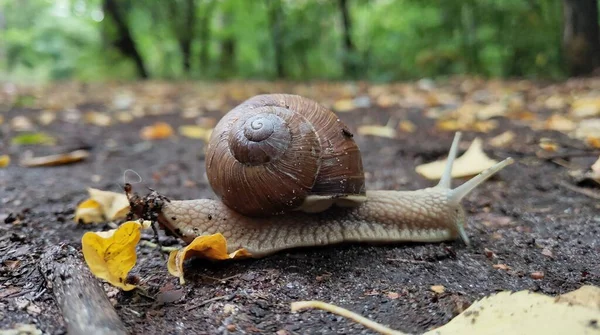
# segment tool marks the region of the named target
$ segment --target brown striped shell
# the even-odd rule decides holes
[[[206,171],[211,187],[224,204],[241,214],[249,216],[264,216],[281,214],[290,211],[320,212],[335,204],[339,206],[355,206],[366,200],[363,166],[359,149],[346,125],[331,111],[311,100],[297,95],[279,94],[255,95],[230,111],[219,121],[212,133],[206,152]]]

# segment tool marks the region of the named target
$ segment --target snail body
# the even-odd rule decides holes
[[[132,213],[141,218],[157,220],[161,226],[188,243],[198,236],[220,233],[227,239],[228,251],[244,248],[254,257],[261,257],[289,248],[318,246],[351,242],[388,243],[399,242],[440,242],[459,238],[468,244],[469,240],[464,229],[466,218],[460,201],[484,181],[513,162],[513,158],[507,158],[456,188],[451,188],[452,165],[457,154],[461,133],[456,134],[451,146],[444,174],[436,186],[412,191],[380,190],[365,190],[363,170],[360,153],[347,128],[334,114],[310,100],[297,96],[275,94],[257,96],[246,101],[224,116],[216,126],[207,149],[207,173],[210,183],[219,199],[172,200],[164,201],[152,196],[152,206],[131,202]],[[275,132],[286,126],[299,127],[280,133]],[[304,141],[300,145],[285,142],[292,139]],[[240,143],[249,142],[249,148],[240,148]],[[307,171],[315,174],[302,181]],[[283,172],[284,177],[276,177],[273,172]],[[266,140],[267,145],[261,148],[260,140]],[[258,182],[248,181],[249,177],[257,178]],[[325,131],[318,129],[320,124],[324,124]],[[306,171],[301,164],[308,161]],[[339,144],[337,148],[330,147],[334,143]]]

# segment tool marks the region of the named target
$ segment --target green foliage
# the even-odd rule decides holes
[[[276,77],[276,49],[281,52],[284,74],[288,79],[302,80],[319,79],[346,79],[343,64],[346,60],[358,65],[361,79],[381,81],[459,74],[474,74],[497,77],[519,76],[540,77],[557,77],[563,75],[560,50],[562,15],[560,1],[534,0],[474,0],[452,1],[414,0],[348,0],[352,26],[351,34],[356,51],[345,53],[341,12],[337,0],[172,0],[116,0],[117,4],[148,72],[152,78],[179,79],[183,78],[202,79],[220,78],[271,79]],[[110,13],[103,12],[103,0],[4,0],[0,9],[5,22],[2,32],[5,52],[0,60],[0,75],[10,80],[57,80],[71,78],[93,80],[134,78],[137,72],[135,62],[117,46],[120,36]],[[182,42],[190,38],[190,70],[185,72]],[[185,18],[191,3],[194,20],[192,26],[188,28]],[[274,29],[279,29],[280,39],[275,38]]]

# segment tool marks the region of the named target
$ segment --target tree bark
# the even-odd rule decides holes
[[[568,73],[573,76],[587,75],[593,72],[596,67],[600,66],[600,30],[598,22],[598,0],[563,0],[563,46]]]
[[[82,260],[79,252],[69,245],[58,245],[50,248],[43,256],[39,266],[41,272],[45,277],[48,287],[51,287],[58,306],[67,325],[67,333],[77,335],[126,335],[128,331],[119,318],[100,283],[91,273]]]
[[[178,43],[182,58],[182,67],[187,75],[191,69],[191,65],[192,43],[195,36],[196,12],[196,0],[185,0],[182,5],[178,5],[178,2],[174,1],[168,1],[169,9],[171,15],[167,19],[171,21],[172,27],[173,30]],[[183,20],[173,19],[181,16]]]
[[[278,78],[282,78],[286,77],[283,59],[284,55],[283,40],[283,16],[282,5],[280,0],[271,0],[271,5],[269,11],[269,19],[271,28],[271,32],[274,54],[274,58],[276,77]]]
[[[124,55],[130,58],[134,61],[139,76],[143,78],[148,78],[149,76],[141,56],[131,35],[129,27],[119,11],[118,5],[115,0],[103,0],[103,11],[108,14],[106,15],[111,17],[115,24],[117,29],[117,34],[118,36],[114,44],[121,52]]]
[[[348,7],[348,3],[347,0],[339,0],[338,2],[339,8],[341,12],[343,25],[343,35],[344,57],[343,62],[344,74],[351,77],[355,77],[357,73],[357,65],[355,60],[356,54],[356,50],[355,46],[351,37],[352,27],[352,23]]]

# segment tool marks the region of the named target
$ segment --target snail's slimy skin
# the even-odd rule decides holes
[[[469,241],[464,229],[465,214],[461,204],[462,199],[474,189],[506,166],[514,162],[513,158],[508,158],[487,169],[458,187],[451,189],[451,179],[452,165],[457,154],[460,133],[457,133],[453,141],[445,170],[438,184],[434,187],[411,191],[375,190],[366,192],[366,200],[357,207],[333,207],[319,213],[313,214],[297,211],[293,211],[278,215],[259,217],[251,217],[240,214],[228,207],[222,201],[205,199],[164,201],[160,196],[152,195],[142,202],[132,201],[132,212],[142,219],[157,220],[165,228],[189,243],[198,236],[220,233],[226,238],[229,252],[245,247],[254,257],[262,257],[285,249],[320,246],[351,242],[388,243],[399,242],[437,242],[454,240],[460,237],[467,245]]]
[[[460,230],[464,221],[464,213],[461,206],[452,202],[449,196],[451,190],[439,188],[429,188],[416,191],[367,191],[367,201],[357,208],[332,208],[319,214],[310,214],[296,212],[285,215],[260,218],[243,216],[226,207],[222,202],[205,199],[174,201],[163,204],[161,223],[189,243],[197,236],[220,233],[226,238],[229,253],[243,247],[255,257],[261,257],[284,249],[328,245],[350,242],[388,243],[393,242],[438,242],[456,239],[460,234]]]

